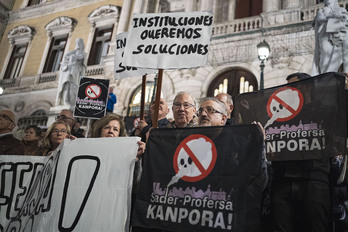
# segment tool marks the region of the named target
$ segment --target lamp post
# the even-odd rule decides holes
[[[264,89],[264,73],[263,73],[265,65],[264,62],[267,61],[270,53],[270,47],[268,43],[264,40],[263,41],[258,44],[257,43],[258,58],[260,61],[260,67],[261,71],[260,80],[260,89]]]

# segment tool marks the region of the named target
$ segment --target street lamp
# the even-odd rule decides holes
[[[1,85],[0,87],[0,95],[2,95],[4,91],[4,89]]]
[[[268,43],[264,40],[258,44],[257,45],[258,57],[260,61],[261,76],[260,77],[260,89],[264,89],[264,78],[263,74],[264,68],[265,66],[264,61],[267,61],[270,53],[270,47]]]

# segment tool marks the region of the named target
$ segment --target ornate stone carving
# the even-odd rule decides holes
[[[45,26],[45,30],[46,30],[49,36],[52,36],[54,31],[62,30],[66,30],[66,33],[69,33],[73,31],[76,25],[76,20],[72,18],[66,16],[63,16],[56,18],[50,22]]]
[[[113,5],[107,5],[100,7],[92,12],[88,17],[90,19],[97,17],[108,16],[112,14],[113,15],[118,15],[119,13],[119,11],[117,7]]]
[[[31,41],[36,33],[35,29],[27,25],[21,25],[12,29],[8,34],[8,39],[9,39],[11,44],[13,44],[17,42],[27,42]]]

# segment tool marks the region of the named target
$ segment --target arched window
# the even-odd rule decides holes
[[[127,116],[131,117],[132,116],[138,116],[140,115],[141,97],[141,86],[137,87],[139,88],[136,88],[131,97],[129,106]],[[154,96],[155,92],[154,90],[155,88],[154,82],[148,82],[146,83],[145,100],[145,115],[148,113],[151,102],[154,100],[155,94]]]
[[[258,89],[258,85],[257,80],[254,75],[250,72],[242,69],[234,69],[225,72],[215,78],[211,83],[208,89],[207,97],[211,97],[215,96],[219,93],[227,93],[233,97],[240,93],[251,92]]]

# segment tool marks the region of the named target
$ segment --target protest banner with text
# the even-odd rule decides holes
[[[156,72],[156,70],[154,69],[147,69],[128,66],[125,66],[123,63],[124,50],[126,46],[127,42],[128,31],[123,33],[121,33],[116,36],[116,41],[115,62],[115,79],[120,79],[129,77],[142,76],[146,74],[151,74]]]
[[[70,231],[77,232],[96,231],[100,232],[121,231],[128,231],[129,225],[130,206],[134,164],[137,151],[136,138],[102,138],[92,139],[86,139],[66,140],[48,157],[32,156],[22,156],[4,155],[0,156],[0,231],[33,232],[55,232]]]
[[[236,232],[257,231],[259,227],[261,196],[264,181],[261,167],[262,163],[263,135],[256,125],[244,125],[242,126],[171,129],[171,128],[152,129],[147,145],[145,156],[143,173],[135,203],[132,220],[132,224],[137,227],[163,229],[167,231],[231,231]]]
[[[266,134],[266,146],[267,158],[271,160],[299,160],[320,159],[328,156],[343,155],[346,151],[347,120],[344,87],[345,77],[337,73],[328,73],[300,81],[255,92],[247,93],[239,95],[234,99],[234,118],[236,124],[258,121],[264,126]]]
[[[123,61],[124,65],[137,67],[157,69],[174,69],[199,67],[205,65],[207,61],[212,28],[213,19],[212,12],[185,12],[181,13],[142,14],[133,14],[132,23],[127,39],[127,43],[124,54]]]

